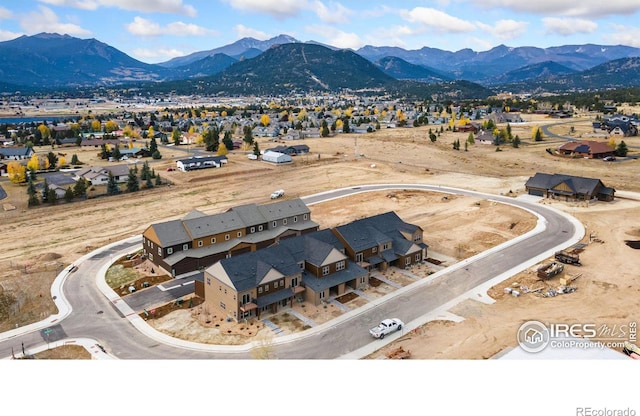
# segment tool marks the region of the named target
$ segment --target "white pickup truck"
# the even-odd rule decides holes
[[[386,335],[394,331],[400,331],[404,324],[401,320],[396,318],[386,319],[382,321],[379,325],[373,328],[369,331],[371,335],[375,338],[383,339],[385,335]]]

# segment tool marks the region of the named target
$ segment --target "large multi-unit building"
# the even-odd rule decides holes
[[[357,290],[369,285],[370,272],[373,268],[384,269],[390,265],[405,268],[426,259],[428,246],[423,242],[423,231],[420,227],[403,222],[393,211],[383,214],[363,219],[332,229],[326,229],[286,239],[280,239],[278,243],[266,248],[223,259],[205,269],[202,292],[207,310],[234,320],[258,317],[264,312],[275,313],[279,308],[289,306],[295,301],[304,301],[316,305],[333,297],[340,296],[350,289]]]
[[[181,219],[174,220],[150,225],[143,233],[143,247],[145,256],[153,263],[171,275],[175,276],[203,269],[222,259],[268,247],[282,239],[293,237],[318,230],[318,224],[311,220],[310,210],[300,198],[263,205],[247,204],[232,208],[222,213],[210,215],[194,210]]]

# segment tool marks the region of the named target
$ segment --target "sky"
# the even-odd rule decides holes
[[[302,42],[314,41],[340,48],[357,49],[364,46],[395,46],[410,50],[428,47],[451,51],[469,48],[475,51],[485,51],[499,45],[545,47],[587,44],[640,46],[640,0],[538,0],[534,1],[518,0],[394,0],[146,0],[3,0],[0,4],[0,42],[43,32],[65,34],[84,39],[94,38],[116,48],[134,58],[147,63],[165,62],[172,58],[227,45],[245,37],[265,40],[281,34],[289,35]]]

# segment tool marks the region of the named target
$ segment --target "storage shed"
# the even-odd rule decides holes
[[[288,163],[292,162],[292,157],[289,155],[283,153],[270,151],[266,151],[262,156],[262,160],[265,161],[278,164],[283,163]]]

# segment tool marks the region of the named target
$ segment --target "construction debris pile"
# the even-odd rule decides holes
[[[407,359],[411,357],[411,354],[409,350],[406,350],[401,346],[397,348],[392,350],[385,355],[389,359]]]

